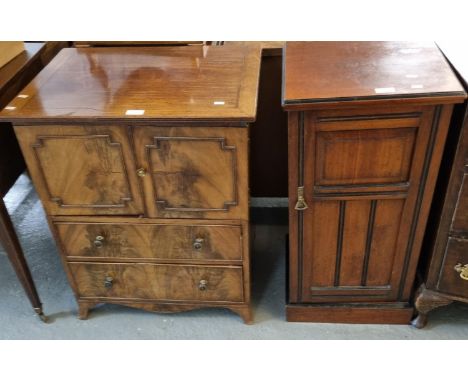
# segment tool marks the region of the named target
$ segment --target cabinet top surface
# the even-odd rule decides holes
[[[188,46],[184,47],[64,48],[49,64],[0,114],[0,120],[21,123],[38,122],[108,121],[155,120],[194,120],[247,122],[255,120],[261,51],[259,47],[245,46]]]
[[[447,102],[461,102],[465,97],[464,90],[441,53],[434,43],[406,42],[291,42],[286,44],[284,57],[283,104],[286,109],[292,105],[319,104],[352,104],[403,99],[407,102],[429,102],[443,99]]]

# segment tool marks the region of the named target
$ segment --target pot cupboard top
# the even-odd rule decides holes
[[[63,49],[51,62],[0,114],[0,120],[23,124],[34,122],[49,122],[53,123],[68,122],[144,122],[180,120],[189,121],[228,121],[245,123],[255,120],[261,51],[259,47],[245,46],[189,46],[181,47],[71,48]]]
[[[461,85],[435,43],[405,42],[291,42],[286,44],[284,55],[283,105],[286,109],[315,108],[335,106],[353,106],[385,103],[451,103],[462,102],[466,95]]]

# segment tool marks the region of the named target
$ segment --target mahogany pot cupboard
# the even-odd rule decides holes
[[[18,144],[11,123],[0,123],[0,244],[4,249],[35,312],[41,320],[46,321],[46,317],[43,313],[42,304],[40,300],[30,271],[7,209],[4,203],[3,198],[13,185],[19,176],[25,169],[25,163]],[[45,43],[26,43],[24,51],[0,68],[0,110],[4,108],[17,94],[20,90],[30,82],[34,77],[57,53],[66,44],[59,42],[47,42]]]
[[[46,211],[49,224],[59,247],[69,281],[77,298],[80,318],[87,318],[89,309],[102,302],[125,305],[158,312],[173,312],[206,307],[225,307],[239,314],[247,323],[251,322],[250,287],[248,162],[249,124],[255,120],[261,51],[258,46],[188,46],[160,48],[148,47],[63,49],[55,58],[0,115],[2,120],[12,122],[33,181]]]
[[[422,271],[422,282],[416,294],[415,305],[418,315],[413,322],[414,327],[421,328],[427,324],[427,315],[432,309],[450,304],[454,301],[468,302],[468,101],[455,107],[437,185],[436,192],[423,247],[421,267]],[[467,46],[462,44],[445,42],[438,45],[457,72],[462,83],[468,90],[468,71]]]
[[[369,323],[409,323],[413,313],[410,301],[422,241],[453,106],[464,101],[466,94],[441,53],[434,43],[392,42],[293,42],[286,45],[284,54],[283,105],[289,116],[289,293],[286,320],[294,321]]]

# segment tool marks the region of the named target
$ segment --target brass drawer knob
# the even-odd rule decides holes
[[[94,241],[94,246],[97,248],[101,248],[103,245],[104,237],[100,235],[96,236],[96,237]]]
[[[105,288],[109,289],[112,288],[113,284],[113,278],[109,276],[108,275],[105,279],[104,284]]]
[[[206,291],[207,289],[208,281],[203,279],[204,280],[200,280],[198,287],[199,290],[202,291]]]
[[[145,177],[146,175],[146,170],[144,168],[141,168],[137,169],[137,175],[140,177]]]
[[[204,240],[203,238],[196,238],[193,243],[193,248],[196,250],[201,250],[203,246]]]
[[[460,263],[458,263],[454,268],[454,270],[461,274],[458,276],[464,280],[468,281],[468,264],[463,265]]]

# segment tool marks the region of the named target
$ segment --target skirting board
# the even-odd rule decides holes
[[[409,307],[396,307],[379,305],[371,306],[362,306],[318,305],[310,305],[288,304],[286,307],[286,320],[292,322],[338,323],[367,324],[410,324],[413,314],[413,308]]]

